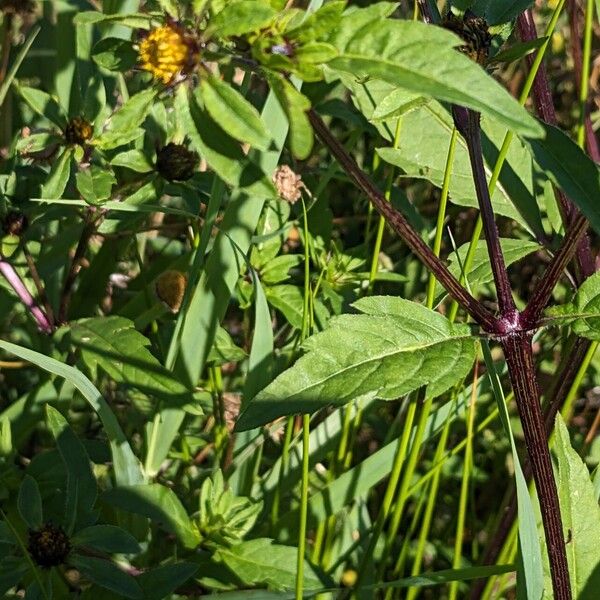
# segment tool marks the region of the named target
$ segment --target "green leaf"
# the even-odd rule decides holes
[[[207,358],[207,362],[210,362],[216,365],[221,365],[228,362],[238,362],[244,360],[247,356],[246,352],[235,344],[227,331],[223,327],[218,327],[216,332],[214,344]]]
[[[183,545],[189,548],[194,548],[200,543],[200,537],[196,528],[188,516],[180,501],[172,490],[159,484],[150,484],[148,485],[123,486],[109,490],[103,495],[103,500],[116,507],[126,511],[145,516],[159,524],[167,531],[176,535]]]
[[[94,139],[93,143],[103,149],[112,149],[129,142],[138,137],[144,133],[140,128],[152,106],[157,92],[151,87],[132,96],[111,116],[106,131]]]
[[[247,585],[265,585],[277,589],[293,589],[296,577],[296,560],[297,548],[275,544],[272,539],[260,538],[232,546],[231,548],[219,547],[214,555],[215,559],[223,562]],[[322,588],[326,580],[320,576],[311,564],[305,561],[304,574],[304,588],[309,590]]]
[[[211,19],[207,31],[207,35],[215,35],[219,37],[241,36],[248,33],[259,30],[267,26],[277,13],[276,11],[265,3],[252,0],[240,0],[238,1],[230,1],[225,4],[223,9]]]
[[[497,120],[515,132],[527,136],[538,137],[544,133],[530,114],[498,83],[468,57],[454,50],[458,43],[458,38],[447,30],[415,21],[393,20],[389,19],[372,21],[358,30],[353,26],[354,12],[342,20],[342,28],[334,33],[330,42],[337,46],[341,55],[329,62],[328,66],[335,70],[351,74],[356,77],[367,77],[379,79],[413,92],[475,109]],[[344,22],[348,19],[351,23],[344,28]]]
[[[20,516],[30,529],[36,530],[42,526],[43,522],[42,502],[38,484],[36,480],[29,475],[25,475],[19,490],[17,505]]]
[[[154,167],[146,156],[143,151],[134,149],[117,154],[111,161],[111,165],[116,166],[125,167],[137,172],[144,173],[154,170]]]
[[[276,96],[287,117],[289,124],[289,141],[291,150],[293,154],[297,159],[302,160],[306,159],[309,155],[312,149],[314,141],[313,129],[307,116],[306,112],[311,106],[310,101],[281,75],[266,73],[267,80],[273,92]]]
[[[489,25],[495,25],[507,23],[513,19],[521,13],[527,8],[533,4],[533,0],[475,0],[472,6],[472,10],[477,14],[485,17]]]
[[[381,100],[375,107],[371,116],[371,121],[383,121],[397,117],[418,108],[427,103],[429,99],[421,95],[400,88],[392,91]]]
[[[130,41],[119,38],[113,38],[109,37],[101,40],[93,46],[91,55],[94,61],[100,66],[111,71],[125,71],[132,68],[138,60],[137,53]]]
[[[573,332],[582,337],[596,341],[600,341],[600,273],[595,273],[583,282],[577,291],[572,301],[569,303],[549,309],[546,313],[551,317],[555,317],[569,321],[571,325]]]
[[[113,563],[109,561],[91,557],[75,554],[68,560],[84,577],[93,583],[112,591],[123,597],[136,599],[144,597],[141,589],[135,578],[122,570]]]
[[[116,184],[116,179],[114,174],[109,170],[93,164],[89,169],[78,171],[76,175],[76,185],[79,192],[86,201],[91,204],[99,204],[106,200],[110,199],[113,185]]]
[[[0,592],[5,598],[8,597],[7,593],[10,589],[18,584],[28,571],[28,565],[22,558],[14,556],[5,556],[0,562]]]
[[[189,391],[167,370],[159,362],[148,350],[149,340],[135,329],[132,321],[121,317],[111,316],[85,319],[78,321],[71,326],[70,335],[71,342],[81,350],[82,360],[95,376],[98,366],[118,383],[128,384],[148,393],[163,397],[172,401],[177,397],[181,400],[189,399]]]
[[[74,152],[74,148],[66,148],[53,164],[47,180],[42,186],[40,193],[41,198],[48,199],[60,199],[62,196],[69,180],[71,169],[71,160]]]
[[[67,508],[66,518],[75,523],[76,516],[81,512],[84,516],[92,511],[97,495],[97,485],[92,470],[90,460],[84,447],[60,412],[48,404],[46,408],[48,425],[56,441],[59,452],[67,471],[67,496],[66,500]]]
[[[139,462],[135,456],[114,414],[96,387],[77,369],[45,355],[12,343],[0,340],[0,348],[16,356],[69,381],[83,396],[99,416],[106,434],[110,442],[116,482],[120,484],[133,484],[143,481],[143,476]]]
[[[215,122],[237,140],[247,143],[256,148],[264,150],[268,149],[272,137],[268,132],[257,110],[240,94],[234,88],[215,77],[211,76],[203,80],[200,86],[200,95],[206,109]]]
[[[558,478],[557,482],[563,526],[567,542],[566,547],[573,597],[577,599],[584,589],[588,580],[600,565],[600,548],[597,543],[600,536],[600,508],[595,497],[593,485],[587,468],[575,450],[571,446],[569,433],[559,413],[556,418],[556,444],[555,451],[558,464]]]
[[[564,133],[556,127],[542,123],[546,134],[543,139],[527,140],[534,159],[549,178],[556,186],[563,190],[589,220],[591,225],[596,231],[600,233],[600,205],[597,200],[600,195],[600,167],[591,160],[583,150]]]
[[[24,101],[28,104],[33,111],[51,121],[61,129],[64,129],[67,123],[67,119],[64,111],[56,98],[41,90],[34,88],[19,85],[15,83],[16,90]]]
[[[266,290],[267,299],[271,305],[282,313],[290,325],[296,329],[301,329],[303,316],[304,302],[303,292],[299,287],[292,285],[285,284],[269,286]]]
[[[343,315],[332,319],[327,330],[308,339],[303,346],[307,353],[250,401],[240,415],[236,426],[238,430],[248,429],[269,422],[280,416],[298,413],[310,413],[329,405],[341,405],[358,398],[395,399],[422,386],[427,386],[426,394],[439,396],[469,372],[474,359],[475,343],[468,326],[451,324],[445,317],[413,302],[393,297],[363,298],[353,305],[365,315]]]
[[[199,567],[197,564],[180,562],[171,564],[162,565],[154,569],[142,573],[137,579],[139,583],[144,591],[144,598],[147,600],[162,600],[171,596],[175,590],[183,584],[198,571]]]
[[[95,525],[83,529],[77,532],[71,539],[73,546],[85,546],[102,552],[132,554],[140,552],[140,547],[138,543],[132,535],[126,531],[118,527],[111,525]]]
[[[490,62],[495,63],[509,63],[514,62],[534,52],[546,42],[547,38],[545,37],[541,37],[533,40],[529,40],[524,42],[516,43],[512,45],[504,51],[500,52],[493,57]]]
[[[107,23],[116,22],[135,29],[139,28],[146,29],[150,28],[153,16],[149,14],[107,14],[96,11],[86,11],[77,14],[72,21],[76,25],[82,25],[100,23]]]

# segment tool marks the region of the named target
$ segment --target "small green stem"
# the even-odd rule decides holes
[[[379,216],[377,232],[374,246],[369,277],[368,294],[372,295],[375,281],[377,276],[379,265],[379,255],[381,251],[382,241],[386,222],[384,216]],[[395,168],[391,167],[387,178],[384,196],[387,201],[390,201],[395,175]],[[398,117],[393,142],[393,148],[397,149],[399,145],[400,139],[402,118]]]
[[[456,146],[458,135],[457,129],[453,128],[450,140],[445,167],[436,225],[436,232],[433,247],[433,251],[437,257],[440,255],[443,233],[444,222],[446,216],[447,200],[448,200],[452,169],[454,161]],[[427,295],[427,307],[433,308],[436,280],[434,275],[430,273],[428,282]]]
[[[310,418],[308,414],[302,415],[302,438],[303,442],[302,447],[302,471],[301,494],[300,516],[299,529],[299,539],[297,557],[296,592],[295,596],[296,600],[302,600],[303,596],[304,570],[306,540],[308,497],[309,461],[309,456]]]
[[[595,341],[591,343],[583,359],[573,382],[565,399],[561,413],[567,422],[570,418],[573,405],[582,382],[600,342]]]
[[[282,480],[287,473],[289,465],[290,450],[294,425],[294,416],[292,415],[287,418],[283,443],[282,447],[281,466],[276,487],[274,491],[273,503],[271,509],[271,525],[273,529],[275,533],[275,526],[279,517],[279,510],[281,498],[281,484]]]
[[[592,36],[594,8],[594,0],[587,0],[586,7],[583,52],[581,81],[579,99],[579,119],[577,133],[577,141],[579,146],[585,148],[585,129],[586,107],[589,90],[591,56]]]
[[[476,382],[474,382],[473,389],[473,393],[470,404],[467,417],[467,443],[465,449],[465,454],[461,485],[455,540],[454,553],[452,567],[457,570],[461,567],[462,559],[462,548],[464,536],[464,530],[466,519],[467,504],[469,493],[470,476],[473,464],[472,449],[472,436],[474,427],[476,396],[477,389]],[[458,581],[453,581],[450,587],[449,600],[456,600],[458,592]]]
[[[400,477],[402,467],[405,461],[418,401],[416,395],[412,395],[409,401],[403,432],[401,437],[397,444],[397,447],[390,475],[382,503],[380,511],[378,515],[366,549],[358,569],[355,589],[359,588],[362,582],[373,557],[373,552],[375,548],[390,513],[393,501]]]

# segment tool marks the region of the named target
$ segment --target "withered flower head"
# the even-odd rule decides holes
[[[280,198],[291,204],[293,204],[301,198],[302,189],[306,190],[306,187],[302,181],[301,176],[296,174],[288,165],[280,165],[276,170],[272,178]]]
[[[138,57],[141,68],[151,73],[154,78],[166,85],[172,82],[177,74],[189,70],[196,61],[197,45],[193,39],[181,28],[174,24],[167,24],[151,30],[142,40],[139,45]]]
[[[197,153],[189,149],[184,145],[171,142],[158,150],[156,164],[156,169],[162,177],[169,181],[184,181],[190,179],[193,175],[199,163],[199,157]]]
[[[181,307],[187,284],[187,278],[185,274],[181,272],[173,270],[167,270],[158,277],[155,283],[155,288],[156,294],[160,300],[166,304],[173,313],[178,312]]]
[[[74,144],[82,146],[93,136],[93,126],[86,120],[82,117],[78,116],[70,120],[65,129],[64,136],[68,144]]]
[[[28,218],[21,212],[17,210],[10,210],[2,221],[2,225],[4,233],[9,235],[20,236],[25,232],[28,226]]]
[[[71,549],[71,542],[62,527],[54,525],[50,523],[45,523],[39,530],[29,531],[28,550],[34,562],[38,565],[44,568],[49,568],[64,563]]]
[[[442,22],[442,26],[454,32],[465,41],[465,45],[459,46],[459,50],[481,65],[484,65],[487,61],[492,39],[486,20],[473,14],[468,10],[462,18],[458,17],[449,11]]]

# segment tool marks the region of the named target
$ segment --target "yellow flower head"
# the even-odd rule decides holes
[[[154,78],[161,81],[165,84],[169,84],[173,79],[189,62],[191,49],[182,32],[172,25],[165,25],[152,29],[149,33],[140,43],[138,55],[141,68],[150,72]]]

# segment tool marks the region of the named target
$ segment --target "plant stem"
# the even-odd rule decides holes
[[[498,230],[495,220],[485,173],[481,143],[480,116],[477,112],[454,105],[453,112],[456,127],[466,140],[470,158],[475,186],[482,220],[483,228],[499,303],[500,313],[504,319],[514,319],[517,313],[505,264]]]
[[[379,538],[390,513],[393,501],[400,477],[402,467],[405,461],[409,442],[417,406],[417,397],[413,393],[409,401],[403,432],[401,438],[398,442],[390,475],[380,510],[371,534],[368,545],[365,551],[357,572],[357,578],[354,588],[358,589],[362,582],[373,557],[373,553]]]
[[[458,132],[456,128],[454,128],[451,135],[447,156],[439,205],[436,226],[436,230],[433,248],[434,254],[439,257],[440,255],[444,224],[446,212],[452,169],[454,161]],[[436,279],[431,273],[428,280],[427,295],[427,306],[432,309],[434,301],[435,287]]]
[[[377,275],[383,235],[385,228],[385,218],[380,215],[377,230],[375,242],[373,249],[372,259],[369,277],[368,290],[369,295],[373,293],[374,284]],[[395,174],[395,167],[392,166],[389,171],[384,194],[385,199],[389,202],[390,200]],[[402,117],[398,117],[397,121],[392,148],[397,149],[399,145],[401,129]]]
[[[35,320],[40,331],[46,334],[52,333],[53,327],[45,312],[38,306],[29,291],[12,265],[0,256],[0,272],[13,289],[20,300]]]
[[[317,113],[312,109],[307,112],[311,123],[317,135],[338,161],[344,170],[357,187],[363,191],[379,212],[401,238],[435,276],[452,297],[456,299],[473,318],[478,323],[487,331],[493,333],[498,331],[498,323],[494,316],[458,282],[445,265],[432,251],[419,235],[411,226],[402,214],[393,207],[364,173],[354,160],[332,134]]]
[[[529,329],[537,327],[542,312],[546,306],[558,281],[577,250],[579,243],[587,229],[588,223],[585,217],[579,214],[569,229],[561,245],[541,279],[537,284],[527,305],[522,314],[524,326]]]
[[[532,468],[533,475],[537,491],[545,534],[553,588],[555,600],[571,600],[570,581],[557,488],[555,482],[540,403],[531,343],[531,335],[524,332],[516,332],[504,337],[501,341],[523,429],[524,438]]]
[[[303,441],[302,448],[302,470],[301,493],[300,518],[299,527],[299,539],[297,557],[297,566],[295,594],[296,600],[302,600],[303,596],[304,570],[306,540],[308,497],[309,461],[310,416],[307,414],[302,415],[302,437]]]
[[[462,561],[462,550],[468,498],[469,490],[470,477],[473,466],[473,449],[472,436],[474,427],[475,415],[475,409],[477,394],[477,384],[478,370],[475,362],[474,378],[471,399],[466,417],[467,425],[467,443],[465,449],[458,513],[456,529],[454,550],[452,566],[455,569],[460,569]],[[454,581],[450,586],[449,597],[450,600],[455,600],[458,592],[458,582]]]

